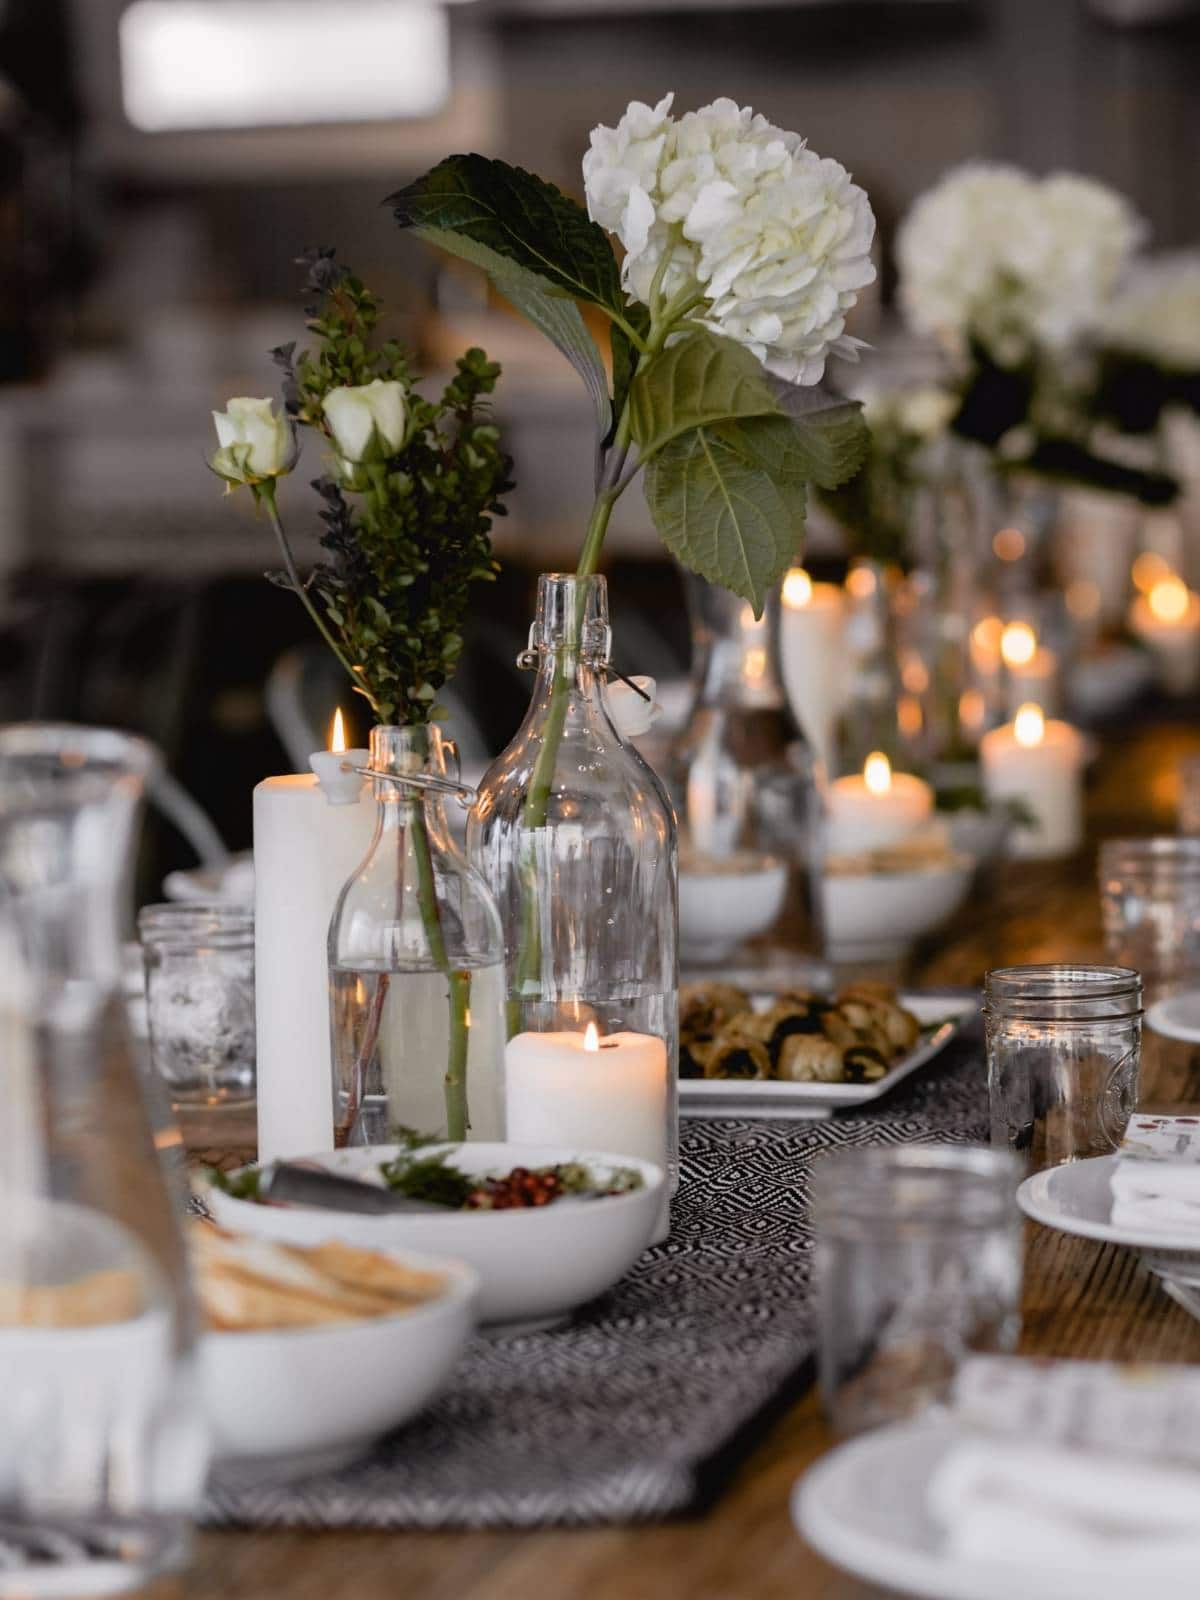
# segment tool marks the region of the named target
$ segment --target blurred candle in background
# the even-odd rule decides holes
[[[1028,815],[1013,832],[1013,854],[1030,858],[1048,858],[1072,854],[1082,842],[1082,739],[1075,729],[1063,721],[1047,721],[1040,705],[1031,702],[1020,706],[1013,721],[984,734],[980,747],[984,791],[991,805],[1015,800]]]
[[[886,754],[874,751],[866,760],[862,774],[838,778],[829,788],[826,839],[827,854],[843,854],[886,846],[907,837],[928,821],[933,811],[933,792],[928,784],[913,775],[893,772]]]
[[[794,716],[826,773],[832,766],[834,728],[843,701],[845,600],[840,587],[829,583],[814,583],[803,568],[791,568],[783,583],[780,625],[780,662],[785,687]]]
[[[1003,629],[1000,644],[1000,652],[1006,674],[1006,703],[1008,711],[1013,714],[1025,703],[1034,702],[1048,709],[1056,709],[1058,701],[1058,657],[1053,651],[1039,645],[1036,632],[1028,622],[1014,620]]]
[[[1150,652],[1158,680],[1168,695],[1181,696],[1192,692],[1200,679],[1200,598],[1176,575],[1169,572],[1158,576],[1148,590],[1136,595],[1130,610],[1129,621],[1131,630]]]

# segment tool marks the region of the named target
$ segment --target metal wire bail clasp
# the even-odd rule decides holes
[[[458,781],[427,773],[398,774],[376,770],[369,766],[358,766],[346,761],[341,766],[342,771],[355,773],[375,781],[384,781],[400,786],[450,795],[457,799],[464,810],[470,809],[477,797],[476,790]]]

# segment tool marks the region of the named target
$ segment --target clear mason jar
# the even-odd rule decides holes
[[[678,1044],[677,871],[675,818],[663,785],[635,749],[622,740],[607,711],[605,693],[610,640],[605,578],[542,574],[527,660],[538,669],[529,711],[513,740],[486,772],[468,822],[468,853],[495,894],[503,926],[509,978],[507,1096],[509,1138],[609,1149],[664,1164],[673,1180],[677,1164],[676,1080]],[[567,1034],[552,1070],[535,1066],[549,1046],[544,1039],[532,1052],[523,1035]],[[590,1061],[571,1049],[590,1022],[611,1047]]]
[[[131,1058],[119,988],[119,923],[101,842],[123,843],[110,824],[135,806],[141,790],[137,760],[82,744],[66,756],[0,751],[0,1376],[0,1594],[88,1596],[138,1589],[185,1560],[207,1466],[207,1441],[195,1354],[194,1311],[178,1221],[183,1201],[178,1130],[153,1126],[145,1081]]]
[[[245,1103],[254,1097],[256,1052],[255,1013],[254,923],[251,909],[227,904],[166,903],[144,907],[138,920],[145,970],[146,1005],[152,1063],[177,1106]]]
[[[1200,837],[1166,836],[1156,838],[1107,840],[1099,848],[1099,880],[1106,955],[1113,962],[1140,970],[1150,997],[1158,998],[1200,977]]]
[[[482,877],[459,852],[448,833],[444,798],[457,784],[457,757],[436,724],[417,726],[375,726],[370,734],[370,765],[375,774],[376,828],[368,854],[342,890],[333,913],[328,942],[335,1141],[339,1146],[385,1144],[402,1128],[441,1138],[494,1140],[504,1138],[502,1067],[504,980],[502,935],[496,906]]]
[[[1008,1153],[977,1147],[912,1145],[842,1150],[823,1158],[813,1169],[819,1376],[823,1404],[837,1431],[846,1435],[909,1415],[947,1396],[959,1365],[970,1354],[1013,1350],[1019,1334],[1023,1239],[1015,1199],[1021,1164]]]
[[[1119,1144],[1138,1101],[1142,1016],[1142,985],[1139,973],[1127,968],[1046,964],[992,970],[986,975],[984,1001],[992,1143],[1022,1154],[1032,1172],[1073,1160],[1111,1153]]]

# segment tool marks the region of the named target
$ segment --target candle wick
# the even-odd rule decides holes
[[[608,1050],[618,1048],[618,1045],[616,1041],[604,1041],[599,1044],[598,1048],[602,1050]]]

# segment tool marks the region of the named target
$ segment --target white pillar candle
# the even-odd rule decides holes
[[[332,1149],[333,1140],[332,1079],[328,990],[327,936],[336,899],[348,878],[365,856],[374,830],[375,804],[359,778],[357,801],[331,803],[314,775],[293,774],[265,779],[254,791],[254,834],[258,1149],[262,1162]],[[366,751],[348,751],[339,760],[366,765]]]
[[[511,1142],[572,1145],[651,1161],[665,1170],[668,1157],[668,1065],[665,1041],[655,1036],[626,1031],[601,1038],[591,1024],[582,1032],[524,1032],[508,1040],[505,1053],[507,1135]]]
[[[1072,854],[1082,841],[1082,739],[1075,729],[1063,721],[1046,721],[1040,707],[1032,703],[1021,707],[1013,721],[985,734],[980,747],[984,791],[991,803],[1019,800],[1034,820],[1015,829],[1012,851],[1020,857],[1047,858]]]
[[[783,582],[780,621],[780,666],[791,709],[814,754],[827,772],[833,766],[833,740],[836,721],[843,705],[845,679],[843,645],[845,606],[843,591],[835,584],[813,583],[804,569],[794,568]]]
[[[932,816],[933,792],[929,785],[912,774],[894,773],[885,754],[876,751],[867,758],[862,774],[838,778],[830,787],[827,794],[826,853],[845,854],[890,845],[913,833]]]
[[[1169,695],[1185,695],[1193,691],[1200,680],[1200,598],[1175,575],[1167,575],[1154,582],[1148,593],[1138,595],[1132,605],[1129,618],[1131,630],[1147,647],[1153,659],[1158,680]]]

